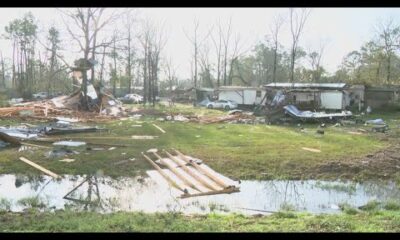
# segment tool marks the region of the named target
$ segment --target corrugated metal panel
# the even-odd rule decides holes
[[[269,87],[273,87],[288,88],[292,87],[297,88],[332,88],[337,89],[344,88],[346,85],[346,83],[271,83],[264,86]]]

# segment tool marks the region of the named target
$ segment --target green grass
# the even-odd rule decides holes
[[[98,143],[129,144],[131,147],[118,147],[114,150],[94,151],[83,151],[78,155],[72,155],[67,157],[76,159],[76,162],[67,163],[57,161],[63,158],[49,159],[44,156],[48,149],[40,149],[33,151],[18,152],[14,149],[2,150],[0,157],[0,173],[29,173],[38,171],[18,160],[18,156],[23,156],[59,174],[87,174],[101,172],[109,176],[132,176],[152,168],[143,158],[140,153],[152,148],[163,149],[175,148],[189,155],[202,159],[214,169],[226,175],[236,178],[246,179],[281,178],[302,178],[305,169],[309,169],[328,161],[347,161],[351,158],[370,153],[384,147],[385,143],[367,136],[356,136],[338,132],[334,128],[325,130],[325,135],[319,136],[315,134],[316,126],[310,126],[304,134],[293,127],[260,125],[218,124],[203,125],[195,123],[167,122],[154,122],[167,132],[162,133],[152,125],[153,122],[148,120],[142,123],[142,127],[130,127],[137,124],[136,121],[126,120],[97,125],[110,129],[111,133],[93,133],[69,135],[74,137],[85,136],[129,137],[133,135],[155,135],[160,137],[154,140],[89,140]],[[137,158],[134,162],[118,165],[113,163],[129,158]],[[302,147],[321,149],[321,153],[315,153],[303,150]]]
[[[17,232],[21,231],[28,232],[400,232],[400,211],[361,212],[353,214],[327,214],[315,215],[304,213],[281,214],[279,213],[268,216],[246,216],[235,214],[221,215],[213,213],[206,215],[185,216],[178,213],[167,213],[145,214],[140,212],[126,213],[121,212],[109,214],[102,214],[91,212],[83,212],[59,211],[55,213],[31,211],[25,213],[8,213],[0,214],[0,232]]]
[[[98,126],[108,128],[110,132],[64,135],[60,137],[86,137],[91,136],[102,137],[130,137],[134,135],[155,135],[160,137],[154,140],[90,140],[90,142],[120,144],[129,144],[131,147],[118,147],[114,150],[94,151],[83,151],[78,155],[66,156],[77,161],[69,163],[57,161],[63,158],[49,159],[45,157],[47,149],[19,152],[15,148],[3,149],[0,155],[0,173],[19,173],[28,174],[40,172],[17,159],[23,156],[48,169],[58,174],[87,174],[102,173],[111,177],[126,176],[132,176],[143,173],[152,168],[140,154],[151,148],[164,149],[176,148],[182,152],[201,159],[217,171],[232,178],[247,179],[303,179],[312,178],[325,179],[339,178],[344,172],[338,172],[322,175],[315,171],[319,166],[332,161],[346,163],[351,163],[357,157],[372,153],[387,146],[387,142],[381,141],[373,134],[353,135],[340,128],[327,127],[324,135],[316,135],[317,125],[311,124],[304,125],[305,130],[301,131],[296,125],[289,126],[254,125],[222,123],[218,124],[207,124],[172,122],[160,122],[147,115],[143,120],[117,120],[112,122],[93,124]],[[180,113],[184,110],[209,114],[227,114],[222,111],[179,106],[172,109]],[[124,159],[135,158],[135,161],[118,165],[113,164]],[[17,121],[3,120],[0,125],[17,124]],[[320,153],[305,151],[303,147],[319,149]],[[157,107],[158,111],[166,112],[172,110],[166,107]],[[166,133],[162,133],[152,125],[154,123],[164,129]],[[370,170],[366,176],[374,175],[375,171]],[[143,127],[131,127],[140,123]],[[352,172],[346,175],[351,176]]]

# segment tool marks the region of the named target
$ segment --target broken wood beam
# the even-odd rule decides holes
[[[81,186],[90,179],[91,176],[88,176],[87,178],[71,190],[66,194],[65,194],[63,198],[65,199],[72,200],[70,199],[69,199],[66,197],[74,191]]]
[[[229,193],[239,192],[240,190],[236,187],[229,187],[221,190],[215,191],[204,192],[200,193],[192,194],[186,193],[180,196],[180,198],[185,198],[201,196],[212,195],[220,194]]]
[[[141,154],[145,157],[146,160],[159,172],[167,181],[168,182],[173,186],[179,190],[185,193],[187,193],[187,191],[186,189],[182,189],[179,185],[168,176],[162,169],[147,156],[142,152]]]
[[[21,145],[21,143],[19,139],[15,137],[11,136],[6,133],[2,132],[0,132],[0,140],[4,141],[5,142],[9,143],[13,146],[17,146]]]
[[[41,145],[33,144],[22,142],[21,141],[21,145],[33,147],[43,148],[50,149],[53,147],[51,147]]]
[[[52,177],[57,179],[61,178],[60,176],[54,173],[49,170],[48,170],[41,166],[23,157],[20,157],[19,159],[24,162],[41,171]]]
[[[58,138],[50,137],[48,138],[39,138],[39,140],[50,140],[59,141],[73,139],[90,139],[113,140],[132,140],[135,138],[121,137],[68,137]]]
[[[151,124],[158,129],[163,133],[166,133],[162,128],[155,124]]]
[[[171,165],[167,162],[163,160],[161,156],[154,152],[152,153],[159,159],[161,163],[165,165],[180,179],[186,184],[192,188],[200,192],[202,192],[201,190],[196,187],[196,186],[180,173],[178,171],[175,167]]]
[[[165,150],[163,150],[167,155],[170,159],[176,163],[183,169],[191,176],[199,182],[204,186],[212,190],[216,191],[219,190],[205,181],[200,177],[198,176],[190,169],[184,164],[183,164],[176,159],[177,158]]]
[[[211,173],[207,170],[203,168],[196,163],[189,159],[184,155],[182,153],[175,149],[173,149],[185,162],[189,163],[193,166],[199,171],[204,174],[220,186],[224,188],[228,188],[229,186],[224,182]]]

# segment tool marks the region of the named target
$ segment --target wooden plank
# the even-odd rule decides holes
[[[51,176],[56,179],[61,178],[60,176],[50,171],[35,163],[23,157],[20,157],[19,159],[24,162],[41,171]]]
[[[10,143],[12,145],[17,146],[21,145],[21,143],[19,139],[15,137],[11,136],[6,133],[2,132],[0,132],[0,140],[2,140],[2,141]]]
[[[174,150],[185,162],[189,163],[193,166],[199,171],[207,176],[216,183],[220,186],[224,188],[228,188],[229,186],[224,182],[208,171],[197,164],[190,160],[184,155],[180,152],[178,150],[174,149]]]
[[[178,166],[179,166],[191,176],[199,182],[204,186],[207,188],[212,190],[217,191],[218,189],[209,184],[201,178],[199,177],[190,170],[186,165],[181,163],[176,157],[172,155],[168,152],[165,150],[163,150],[171,160],[178,164]]]
[[[154,168],[156,168],[156,169],[167,181],[168,182],[173,186],[179,190],[185,193],[187,193],[187,192],[186,188],[185,190],[183,189],[174,181],[167,175],[163,172],[161,168],[156,164],[147,156],[142,152],[142,154],[145,158],[145,159],[149,161]]]
[[[25,146],[36,147],[41,148],[52,149],[52,147],[45,146],[41,145],[33,144],[21,142],[21,144]]]
[[[166,133],[162,128],[155,124],[151,124],[158,129],[163,133]]]
[[[37,138],[40,140],[48,140],[59,141],[73,139],[94,139],[111,140],[134,140],[134,138],[124,137],[68,137],[58,138],[50,137],[48,138]]]
[[[308,151],[318,153],[322,152],[320,151],[322,150],[312,148],[302,147],[302,149]]]
[[[191,182],[180,173],[179,172],[175,167],[171,165],[167,162],[163,160],[161,156],[154,152],[152,153],[159,159],[161,163],[165,165],[180,179],[187,185],[192,188],[200,192],[203,192],[198,188]]]
[[[236,187],[229,187],[221,190],[216,191],[212,191],[195,194],[189,194],[187,193],[180,196],[180,198],[185,198],[201,196],[211,195],[222,194],[238,192],[241,191]]]

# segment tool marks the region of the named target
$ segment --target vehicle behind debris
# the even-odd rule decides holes
[[[226,110],[235,109],[239,106],[238,105],[236,102],[229,100],[216,100],[218,101],[210,102],[207,104],[207,108],[212,109],[224,109]]]
[[[47,99],[48,97],[48,96],[47,92],[40,92],[33,94],[33,98],[36,99]]]
[[[142,103],[143,101],[143,97],[137,94],[127,94],[123,97],[118,99],[124,103]]]

